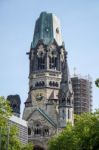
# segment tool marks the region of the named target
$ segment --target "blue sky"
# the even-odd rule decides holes
[[[99,62],[99,0],[27,0],[0,0],[0,94],[6,97],[10,94],[19,94],[21,98],[22,103],[21,110],[23,110],[24,104],[28,94],[28,86],[29,62],[28,57],[25,53],[29,51],[31,40],[32,42],[35,21],[39,15],[42,11],[46,11],[57,15],[61,22],[63,41],[64,39],[66,49],[68,50],[68,61],[71,75],[73,72],[73,68],[76,67],[76,73],[80,74],[84,76],[90,74],[94,83],[94,81],[99,75],[99,66],[98,68]],[[99,89],[95,87],[93,82],[93,109],[99,108]]]

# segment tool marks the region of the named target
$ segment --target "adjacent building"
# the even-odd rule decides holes
[[[21,100],[19,95],[9,95],[7,98],[7,99],[10,103],[10,105],[12,109],[13,114],[9,119],[9,128],[8,126],[9,130],[11,126],[16,126],[16,127],[18,130],[18,136],[17,136],[21,143],[23,144],[27,144],[28,142],[28,125],[27,121],[24,120],[20,118],[20,110]],[[10,133],[10,130],[9,131]]]
[[[10,105],[11,109],[12,107],[12,111],[14,115],[15,116],[20,117],[20,111],[21,101],[20,96],[16,94],[17,95],[8,95],[7,100],[9,101]]]
[[[26,121],[18,117],[13,115],[13,117],[12,115],[9,119],[9,127],[14,126],[16,126],[17,130],[18,128],[18,133],[17,138],[20,140],[21,144],[27,144],[28,142],[28,125]],[[10,130],[9,129],[9,131],[10,131]]]
[[[74,113],[76,114],[80,114],[86,112],[91,112],[92,110],[92,81],[90,77],[89,76],[83,77],[79,75],[75,75],[75,76],[71,78],[72,82],[72,85],[74,93]]]

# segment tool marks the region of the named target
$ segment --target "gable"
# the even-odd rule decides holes
[[[28,120],[32,119],[35,120],[41,120],[39,119],[45,120],[50,124],[56,128],[57,126],[55,122],[40,108],[35,109],[32,113],[31,113],[27,119]]]

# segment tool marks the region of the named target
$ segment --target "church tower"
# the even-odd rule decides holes
[[[21,100],[19,95],[8,95],[7,98],[8,102],[9,100],[10,106],[12,109],[13,114],[18,117],[20,117],[20,110]]]
[[[27,120],[28,122],[28,127],[29,141],[33,141],[36,150],[42,147],[44,148],[42,149],[46,149],[46,144],[49,138],[53,135],[59,130],[56,129],[60,129],[66,126],[67,121],[69,121],[73,124],[73,95],[71,82],[68,69],[67,58],[67,53],[65,49],[61,34],[60,22],[56,16],[50,13],[42,12],[36,22],[35,27],[34,33],[33,40],[31,43],[30,50],[27,54],[29,55],[30,66],[29,73],[29,88],[28,97],[25,103],[25,106],[23,114],[23,119]]]

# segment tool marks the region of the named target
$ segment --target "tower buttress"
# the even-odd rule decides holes
[[[73,125],[73,99],[74,101],[73,97],[73,94],[72,85],[69,73],[68,65],[67,60],[67,51],[63,50],[63,54],[64,58],[62,62],[62,78],[60,84],[60,88],[58,98],[59,96],[59,127],[61,128],[66,127],[67,122],[71,122]]]

